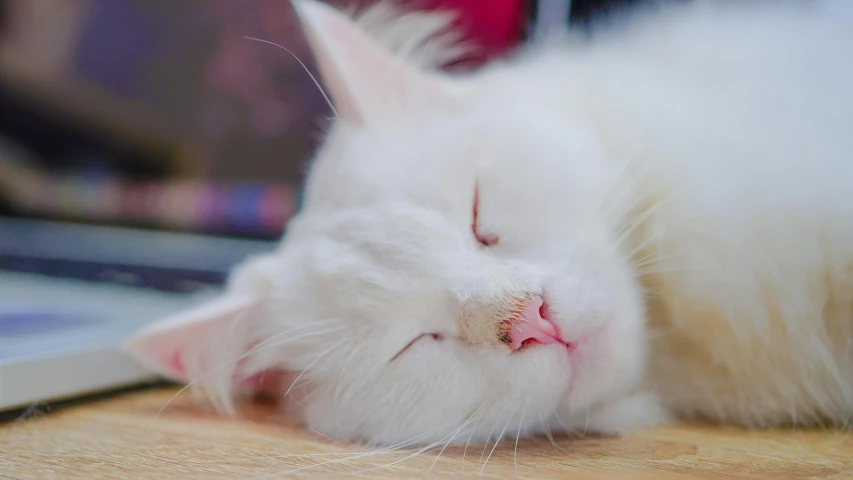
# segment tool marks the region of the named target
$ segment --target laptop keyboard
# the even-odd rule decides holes
[[[107,228],[0,218],[0,384],[0,410],[24,406],[32,402],[68,397],[148,380],[153,375],[120,349],[121,343],[144,326],[196,305],[217,294],[230,269],[248,256],[273,250],[274,243]]]
[[[85,327],[93,326],[98,323],[103,323],[102,319],[59,311],[49,310],[32,306],[5,305],[0,302],[0,337],[31,335],[48,332],[53,333],[65,330],[75,330]]]
[[[155,289],[130,287],[112,283],[101,283],[0,270],[0,369],[11,360],[54,352],[74,351],[102,344],[112,344],[146,324],[166,317],[217,294],[217,289],[193,293],[169,292]]]
[[[0,269],[64,278],[70,278],[94,282],[114,283],[130,286],[177,292],[187,292],[199,290],[224,283],[228,272],[216,271],[204,271],[150,266],[61,259],[19,255],[0,255]]]
[[[109,227],[100,227],[27,220],[0,218],[0,270],[5,270],[101,283],[109,283],[172,292],[192,292],[223,284],[232,268],[248,256],[271,251],[277,246],[274,242],[148,231]]]

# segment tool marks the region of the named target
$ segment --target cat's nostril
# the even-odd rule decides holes
[[[523,347],[538,344],[563,343],[556,326],[547,317],[547,306],[540,296],[535,296],[526,304],[518,316],[513,319],[508,335],[509,342],[507,342],[513,351],[519,350]]]
[[[541,318],[551,322],[550,314],[547,303],[543,300],[539,308],[539,314]]]

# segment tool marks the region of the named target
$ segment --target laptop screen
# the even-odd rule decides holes
[[[303,173],[330,111],[312,80],[293,56],[275,46],[245,39],[252,36],[286,46],[312,70],[316,70],[289,1],[273,0],[0,0],[0,103],[0,214],[257,238],[277,238],[297,208]],[[481,46],[478,61],[506,52],[522,37],[524,0],[496,0],[488,3],[467,0],[415,2],[421,7],[452,7],[461,15],[461,23]],[[372,0],[333,0],[335,6],[363,6]]]
[[[289,2],[274,0],[185,0],[4,0],[0,38],[0,176],[0,208],[9,215],[252,237],[276,237],[295,211],[302,174],[328,110],[319,91],[296,60],[280,48],[244,39],[244,35],[262,38],[287,46],[313,70],[312,62]]]

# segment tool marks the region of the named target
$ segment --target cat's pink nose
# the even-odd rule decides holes
[[[563,343],[555,325],[549,320],[543,317],[542,309],[544,304],[543,299],[539,296],[535,296],[525,305],[518,318],[516,318],[509,333],[510,345],[513,351],[515,351],[526,345],[538,343],[541,344]]]

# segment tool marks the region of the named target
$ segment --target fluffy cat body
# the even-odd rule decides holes
[[[331,8],[305,0],[295,2],[338,114],[309,172],[305,208],[291,223],[279,249],[238,267],[222,298],[140,332],[129,345],[139,358],[164,375],[195,383],[226,410],[236,392],[262,372],[285,371],[291,376],[280,393],[290,399],[289,412],[324,435],[383,444],[462,442],[564,429],[616,433],[678,417],[695,416],[750,426],[845,423],[853,416],[853,87],[853,21],[827,2],[699,2],[651,10],[591,39],[565,38],[528,47],[514,58],[465,75],[440,74],[428,68],[443,52],[417,50],[445,24],[422,12],[422,29],[406,33],[385,22],[384,48]],[[542,315],[558,327],[560,343],[517,346],[510,337],[524,305],[541,297]]]

